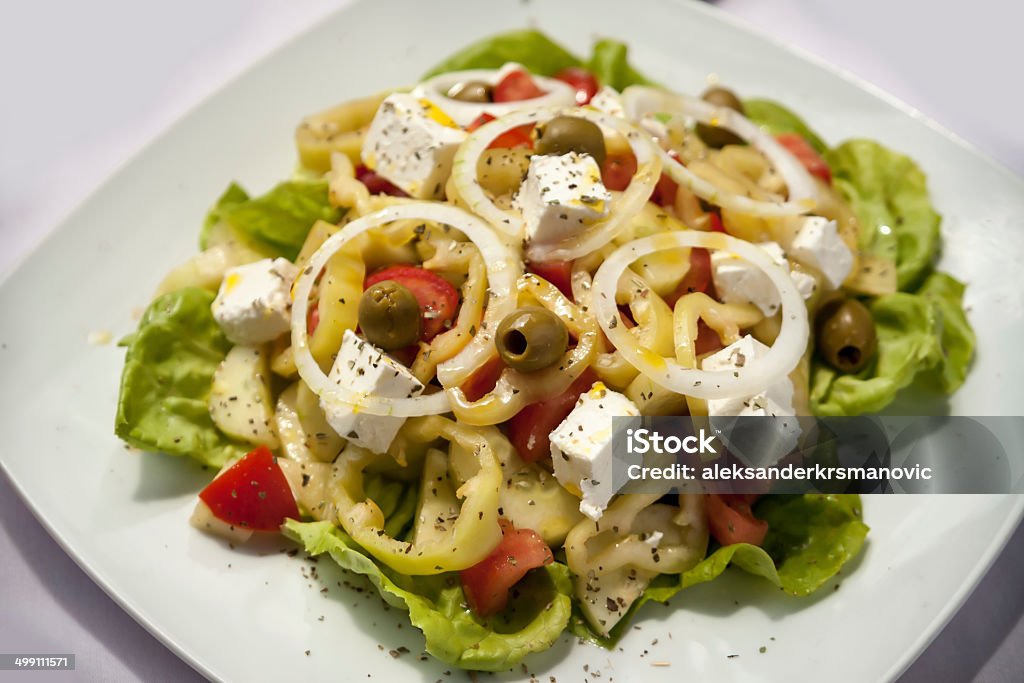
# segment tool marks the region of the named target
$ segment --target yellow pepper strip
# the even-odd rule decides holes
[[[315,172],[324,173],[330,169],[332,153],[343,153],[355,163],[359,161],[364,135],[380,104],[390,92],[383,92],[372,96],[351,100],[324,111],[308,116],[301,121],[295,132],[295,141],[302,166]]]
[[[697,368],[696,345],[698,330],[698,319],[703,319],[708,326],[717,333],[726,346],[740,339],[740,330],[754,326],[763,319],[763,315],[753,304],[726,304],[718,302],[702,292],[695,292],[683,296],[676,303],[673,316],[674,324],[675,355],[678,363],[688,368]],[[707,416],[707,401],[688,396],[687,401],[692,416]]]
[[[378,454],[350,445],[342,452],[335,464],[340,484],[334,491],[334,501],[339,523],[354,541],[380,561],[398,572],[410,575],[426,575],[465,569],[483,560],[500,542],[502,534],[498,521],[499,491],[502,481],[502,471],[491,445],[475,430],[439,416],[409,418],[403,427],[406,437],[425,444],[438,439],[445,439],[470,450],[478,459],[479,471],[458,488],[455,495],[463,500],[459,515],[444,533],[428,542],[421,543],[402,541],[388,536],[384,530],[385,518],[377,504],[366,497],[363,487],[364,471],[371,462],[379,459]]]

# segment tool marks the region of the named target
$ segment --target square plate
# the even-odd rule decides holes
[[[773,97],[796,109],[831,143],[853,136],[871,137],[911,155],[926,170],[935,203],[944,215],[944,268],[970,283],[966,302],[979,336],[978,358],[964,388],[948,402],[903,402],[904,409],[987,415],[1022,414],[1021,358],[1014,344],[1024,336],[1024,287],[1008,276],[1024,259],[1024,182],[914,112],[871,88],[695,4],[662,0],[581,0],[481,5],[467,0],[399,4],[364,0],[342,10],[223,89],[144,150],[77,211],[0,287],[0,373],[0,427],[6,438],[1,462],[37,515],[68,552],[127,611],[201,672],[215,679],[444,679],[447,665],[418,659],[423,640],[399,611],[385,611],[372,592],[349,590],[340,571],[323,561],[310,579],[307,562],[281,554],[272,544],[235,551],[187,525],[194,495],[210,475],[182,460],[127,451],[111,433],[123,350],[87,345],[91,330],[127,332],[164,272],[194,252],[198,227],[207,208],[232,178],[259,192],[289,173],[295,160],[290,135],[299,117],[342,100],[413,80],[452,48],[501,30],[534,23],[580,53],[601,32],[628,41],[638,68],[679,91],[698,92],[711,72],[744,94]],[[818,678],[855,681],[893,679],[921,651],[969,593],[1020,519],[1024,503],[1019,496],[891,497],[866,499],[865,519],[873,527],[866,550],[832,587],[805,601],[786,598],[738,572],[681,594],[671,609],[650,605],[615,652],[579,645],[569,636],[528,662],[528,671],[560,678],[588,670],[620,679],[678,680],[688,675],[716,681]],[[388,652],[403,645],[412,653],[395,658]]]

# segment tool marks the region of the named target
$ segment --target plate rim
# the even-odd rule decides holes
[[[94,187],[64,211],[62,216],[53,222],[39,240],[0,272],[0,289],[32,259],[68,228],[78,214],[114,179],[122,174],[210,101],[257,69],[289,50],[341,14],[369,0],[349,0],[310,23],[224,79],[153,133],[95,183]],[[755,24],[715,6],[692,0],[661,0],[677,6],[683,11],[700,13],[743,33],[754,36],[806,63],[810,64],[880,100],[888,106],[913,119],[998,171],[1006,180],[1024,190],[1024,177],[925,113],[878,85],[806,49],[780,39]],[[8,466],[0,453],[0,468],[32,515],[69,558],[121,609],[146,631],[195,671],[209,680],[224,680],[214,669],[191,654],[178,640],[158,626],[145,609],[134,600],[111,585],[111,578],[95,567],[70,539],[56,527]],[[968,600],[1009,542],[1024,517],[1024,494],[1003,494],[1016,498],[1007,515],[956,591],[945,600],[942,607],[908,649],[888,667],[883,680],[894,681],[906,671],[938,636]]]

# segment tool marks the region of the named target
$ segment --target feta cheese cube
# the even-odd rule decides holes
[[[797,232],[790,249],[792,258],[821,272],[825,278],[833,288],[838,288],[849,275],[853,266],[853,255],[839,235],[836,221],[819,216],[809,216],[803,218],[801,226]]]
[[[604,85],[594,94],[588,105],[610,115],[625,118],[625,108],[620,93],[610,86]]]
[[[271,341],[290,329],[291,299],[291,287],[299,269],[285,258],[267,259],[229,269],[224,278],[211,308],[214,318],[229,340],[238,345],[256,345]]]
[[[817,281],[811,274],[793,269],[790,273],[791,278],[796,286],[797,290],[803,299],[807,300],[811,298],[817,288]]]
[[[724,303],[751,303],[758,307],[765,316],[772,316],[780,309],[781,299],[775,286],[764,272],[747,261],[731,253],[721,250],[711,253],[712,276],[718,296]],[[816,282],[810,274],[790,270],[790,265],[780,245],[775,242],[765,242],[757,245],[769,255],[775,263],[788,272],[801,296],[806,300],[813,294]]]
[[[456,150],[467,135],[449,116],[429,100],[402,93],[389,95],[380,105],[367,133],[362,150],[362,158],[366,166],[413,197],[423,199],[441,199],[444,195],[444,186],[448,179]]]
[[[760,417],[793,418],[793,386],[789,377],[783,377],[762,391],[752,396],[708,401],[708,412],[712,425],[728,448],[730,453],[750,466],[761,467],[773,465],[795,448],[802,430],[797,419],[746,421],[734,421],[735,417]],[[702,370],[732,370],[744,367],[748,362],[766,354],[769,349],[748,334],[736,342],[704,359]],[[725,420],[715,418],[730,418]]]
[[[425,386],[413,376],[408,369],[390,357],[383,351],[359,337],[350,330],[346,330],[336,358],[328,377],[338,385],[344,385],[354,392],[391,398],[403,398],[417,396],[423,392]],[[406,418],[393,416],[378,416],[347,407],[332,405],[321,400],[321,406],[331,427],[350,442],[377,453],[383,453],[387,451]]]
[[[788,377],[784,377],[753,396],[733,398],[708,400],[709,416],[771,415],[793,415],[793,385]],[[747,363],[765,355],[769,348],[748,334],[732,344],[703,359],[701,369],[709,371],[736,370],[743,368]]]
[[[587,393],[582,395],[573,410],[559,426],[550,434],[551,452],[555,476],[565,489],[582,496],[579,511],[594,520],[599,520],[614,494],[612,483],[612,416],[638,416],[640,412],[634,403],[622,394],[608,389],[598,381]]]
[[[585,231],[592,223],[608,214],[611,195],[602,183],[600,169],[591,155],[571,152],[564,155],[536,155],[531,158],[527,175],[513,201],[514,206],[521,211],[526,225],[526,238],[532,243],[555,244]]]

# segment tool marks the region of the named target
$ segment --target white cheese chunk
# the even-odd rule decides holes
[[[444,197],[444,187],[450,174],[453,158],[458,146],[468,136],[450,117],[429,100],[402,93],[389,95],[380,105],[367,133],[362,150],[362,159],[366,166],[413,197],[423,199],[439,199]]]
[[[590,100],[589,105],[605,113],[625,119],[625,108],[620,93],[612,87],[605,85],[600,88]]]
[[[792,258],[819,271],[833,288],[838,288],[849,275],[853,266],[853,255],[839,235],[836,221],[817,216],[803,217],[802,223],[791,245],[790,253]]]
[[[732,417],[768,417],[785,418],[794,417],[792,381],[784,376],[754,396],[708,400],[708,414],[715,428],[728,435],[726,439],[731,454],[752,466],[767,466],[776,463],[796,446],[801,430],[797,419],[733,422]],[[768,352],[768,347],[747,334],[736,342],[705,358],[702,363],[703,370],[737,370]],[[715,424],[715,418],[731,418],[720,424]]]
[[[346,330],[334,364],[328,376],[330,380],[360,394],[397,398],[413,397],[422,393],[424,386],[403,366],[377,347],[362,339],[350,330]],[[383,453],[387,451],[406,418],[393,416],[380,416],[321,401],[321,406],[332,429],[352,443],[377,453]]]
[[[565,489],[582,496],[580,511],[595,521],[600,518],[614,494],[611,480],[613,461],[612,454],[613,416],[638,416],[640,412],[634,403],[622,394],[608,389],[598,381],[587,393],[582,395],[573,410],[559,426],[550,434],[551,452],[555,476]]]
[[[564,155],[536,155],[531,158],[527,175],[513,202],[515,207],[521,211],[526,225],[526,238],[532,243],[555,244],[586,231],[590,225],[608,214],[611,195],[602,182],[600,169],[591,155],[572,152]]]
[[[712,276],[718,296],[724,303],[751,303],[758,307],[765,316],[773,316],[781,307],[781,299],[776,287],[764,272],[749,262],[729,252],[718,250],[711,254]],[[765,242],[757,245],[769,255],[774,262],[789,273],[797,289],[805,300],[813,295],[816,284],[814,277],[806,273],[790,270],[790,265],[781,246],[775,242]]]
[[[291,303],[290,289],[299,269],[285,258],[267,259],[229,269],[222,282],[218,293],[212,305],[213,316],[230,341],[242,345],[254,345],[271,341],[289,330],[290,325]]]
[[[788,377],[783,377],[754,396],[745,397],[708,400],[709,416],[765,415],[793,415],[793,385]],[[750,362],[765,355],[769,348],[748,334],[732,344],[703,359],[701,369],[708,371],[735,370],[741,369]]]

